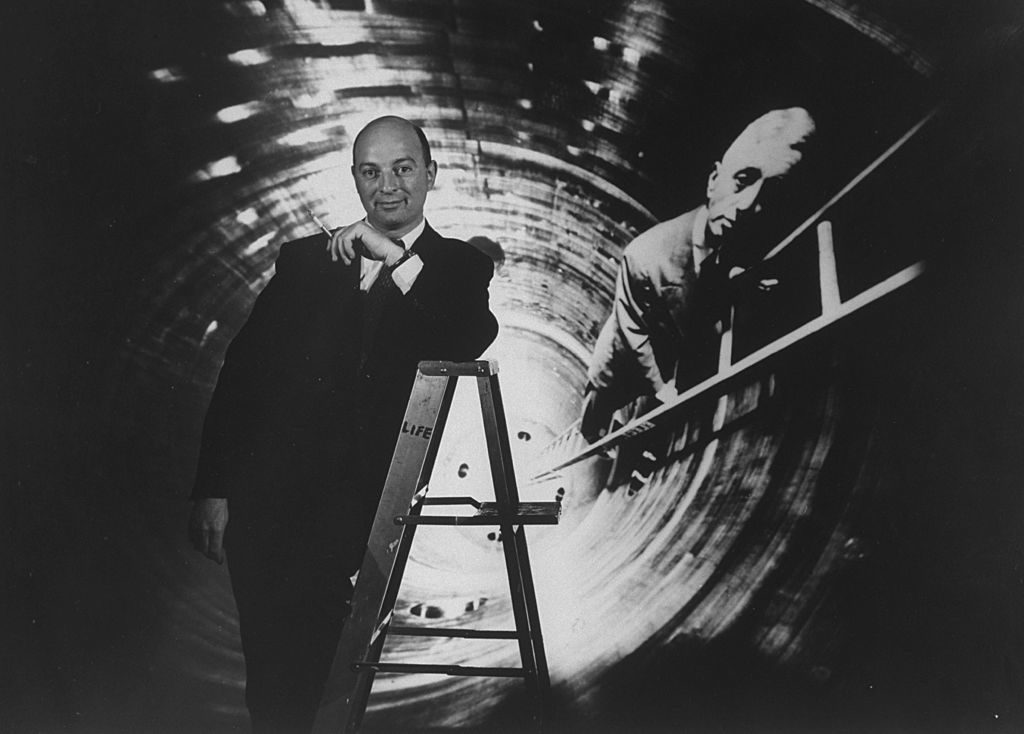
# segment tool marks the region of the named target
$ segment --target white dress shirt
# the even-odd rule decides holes
[[[392,270],[392,277],[402,294],[406,294],[415,282],[423,266],[422,261],[418,255],[414,254]],[[360,290],[367,292],[377,278],[385,263],[362,256],[360,268]],[[401,238],[402,242],[407,250],[413,246],[425,229],[426,223],[425,217],[410,231]]]

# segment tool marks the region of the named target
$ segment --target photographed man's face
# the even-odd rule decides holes
[[[392,237],[403,236],[421,220],[427,192],[433,187],[436,174],[436,163],[425,161],[422,146],[412,126],[399,120],[385,120],[377,122],[362,132],[353,151],[353,174],[360,199],[367,214],[367,221],[376,229]]]
[[[757,142],[741,136],[728,150],[709,178],[707,191],[708,201],[708,229],[713,236],[725,242],[752,236],[756,221],[773,205],[784,179],[800,158],[800,153],[778,137]]]

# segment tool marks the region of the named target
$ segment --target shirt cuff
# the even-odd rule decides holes
[[[404,296],[411,289],[423,267],[423,263],[419,255],[413,254],[396,266],[392,272],[392,279]]]

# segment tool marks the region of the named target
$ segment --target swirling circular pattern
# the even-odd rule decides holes
[[[6,495],[10,624],[5,659],[24,661],[4,679],[6,731],[244,732],[244,666],[227,572],[188,549],[183,531],[202,417],[227,345],[269,277],[280,244],[315,231],[309,208],[333,227],[361,216],[348,171],[353,134],[379,114],[400,114],[424,125],[441,169],[426,209],[433,227],[452,236],[489,238],[502,252],[490,294],[502,331],[488,355],[498,360],[523,497],[563,501],[563,523],[529,534],[551,676],[554,723],[567,731],[818,730],[894,723],[896,730],[985,730],[1014,720],[1021,658],[1000,652],[1024,639],[1010,611],[1021,596],[1007,590],[1014,557],[1002,555],[1016,507],[993,468],[985,477],[1001,490],[966,508],[950,485],[972,479],[943,453],[963,434],[930,419],[937,393],[956,416],[959,357],[950,357],[933,319],[940,313],[960,342],[993,301],[955,312],[941,294],[956,284],[940,254],[930,289],[728,393],[725,431],[709,436],[713,406],[704,406],[642,447],[651,457],[637,475],[616,476],[608,459],[592,460],[542,482],[528,480],[542,448],[578,417],[588,355],[610,306],[621,248],[652,223],[699,203],[716,156],[751,117],[773,106],[803,103],[816,113],[828,163],[823,192],[832,193],[924,113],[934,98],[935,40],[957,21],[907,3],[751,2],[580,1],[534,2],[240,0],[201,4],[149,1],[97,11],[41,12],[26,36],[46,52],[13,135],[25,144],[9,158],[28,217],[12,220],[12,240],[27,252],[16,293],[31,304],[18,372],[28,388],[15,396],[19,474]],[[421,531],[397,611],[406,624],[508,627],[511,623],[498,532],[474,528]],[[370,703],[367,725],[378,730],[518,727],[525,702],[516,681],[382,675]],[[487,462],[470,395],[459,396],[431,488],[487,496]],[[403,661],[514,665],[516,650],[503,644],[415,638],[390,642],[387,654]],[[856,251],[858,279],[890,255],[886,244]],[[893,196],[897,208],[918,194],[906,184]],[[963,515],[975,530],[963,537],[949,529]],[[881,203],[865,199],[857,212],[883,211]],[[988,609],[988,630],[970,615]],[[1000,353],[983,338],[975,353]]]

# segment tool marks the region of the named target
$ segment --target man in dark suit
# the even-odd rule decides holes
[[[470,360],[479,356],[497,334],[497,323],[487,304],[492,261],[466,243],[441,237],[425,221],[422,207],[438,172],[422,130],[402,118],[384,117],[367,124],[354,141],[352,174],[367,217],[334,232],[329,241],[321,234],[282,245],[273,277],[258,298],[247,321],[229,347],[205,421],[190,526],[194,547],[220,563],[227,548],[247,670],[246,699],[255,732],[300,732],[311,727],[351,598],[350,578],[358,569],[420,359]]]

